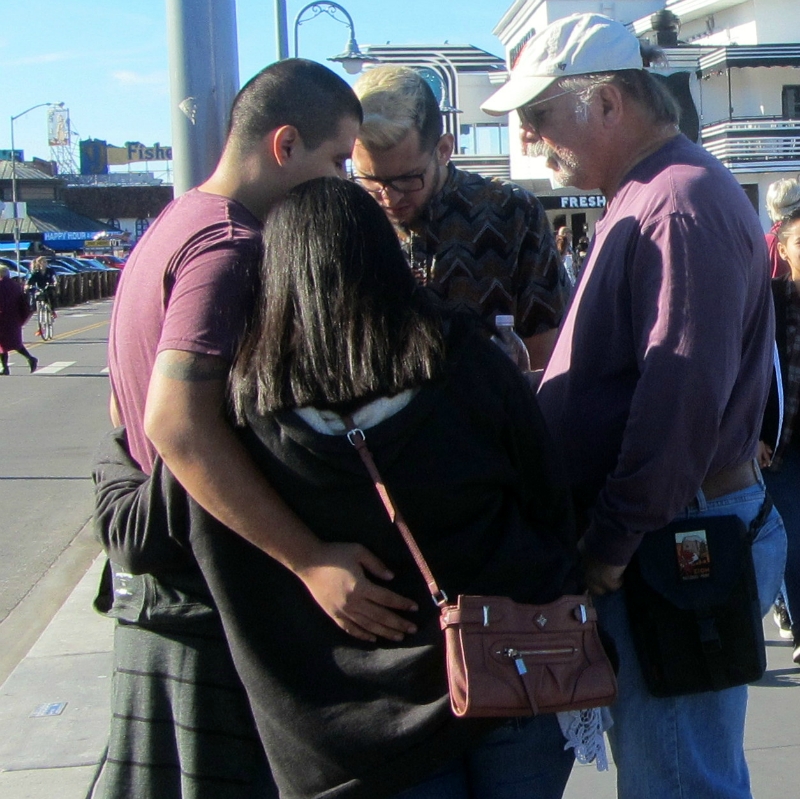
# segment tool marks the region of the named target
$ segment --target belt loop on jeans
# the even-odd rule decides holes
[[[694,500],[695,509],[700,512],[705,512],[707,509],[707,499],[704,492],[702,487],[698,489],[698,490]]]

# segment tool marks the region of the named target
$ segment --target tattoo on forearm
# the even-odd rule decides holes
[[[228,373],[228,369],[225,363],[217,358],[205,356],[199,356],[187,353],[177,357],[158,358],[155,365],[156,370],[162,375],[170,379],[186,382],[197,382],[226,380]]]

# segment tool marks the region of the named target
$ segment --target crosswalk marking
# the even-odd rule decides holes
[[[70,366],[74,365],[76,361],[57,361],[49,365],[38,368],[34,374],[39,375],[44,375],[55,374]]]
[[[43,363],[40,357],[40,364],[35,373],[36,374],[52,375],[78,363],[73,361],[59,361],[48,364]],[[8,364],[10,368],[16,368],[24,370],[25,374],[28,374],[28,363],[24,361],[9,359]],[[110,368],[106,366],[95,373],[106,375],[110,374]],[[87,370],[87,373],[92,373],[96,367]]]

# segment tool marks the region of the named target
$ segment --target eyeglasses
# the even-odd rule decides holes
[[[351,179],[371,194],[379,195],[387,189],[391,189],[396,192],[404,194],[414,193],[423,189],[425,185],[425,176],[431,163],[438,154],[435,149],[423,172],[388,178],[380,178],[369,175],[361,175],[351,174]]]
[[[538,100],[516,109],[522,122],[530,127],[536,135],[539,135],[539,130],[550,108],[538,110],[538,106],[558,98],[578,91],[578,89],[570,89],[555,94],[549,97]]]

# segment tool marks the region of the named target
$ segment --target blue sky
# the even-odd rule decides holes
[[[10,148],[10,118],[39,103],[64,102],[69,109],[73,129],[82,138],[99,138],[119,146],[126,141],[171,144],[169,113],[169,82],[166,43],[166,0],[24,0],[13,2],[4,2],[0,30],[0,74],[4,88],[0,96],[0,149]],[[340,0],[353,18],[359,45],[392,43],[399,44],[471,44],[502,56],[501,44],[491,33],[513,0]],[[274,0],[236,0],[241,83],[276,58]],[[348,28],[324,15],[299,26],[299,55],[326,63],[325,59],[344,50]],[[14,122],[15,147],[24,150],[27,161],[34,156],[49,159],[46,130],[47,108],[39,108]],[[287,0],[290,49],[293,43],[293,23],[297,13],[309,3],[298,0]],[[345,77],[339,65],[328,64]]]

